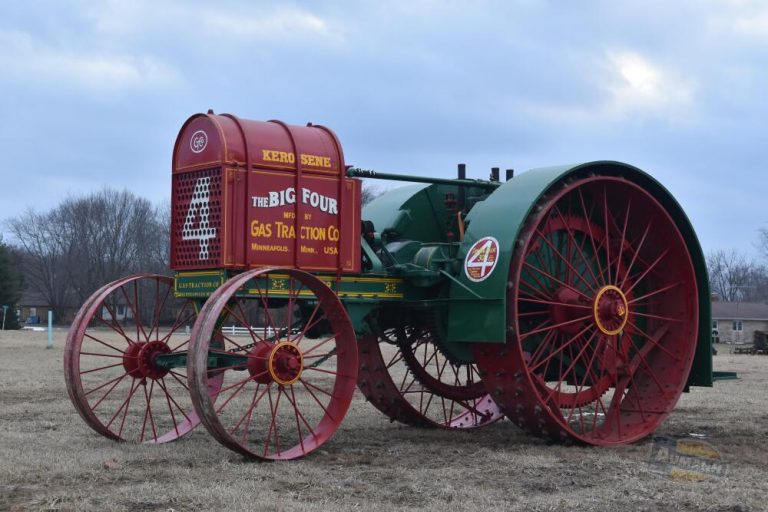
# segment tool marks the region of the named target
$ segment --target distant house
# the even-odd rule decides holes
[[[17,316],[20,324],[47,324],[48,318],[48,312],[51,308],[48,302],[43,295],[33,290],[27,289],[22,292],[22,296],[17,303]],[[54,317],[53,321],[57,324],[70,323],[73,319],[77,310],[77,306],[66,306],[61,313],[59,318]],[[76,303],[73,299],[72,304]]]
[[[760,303],[736,302],[726,302],[714,301],[712,305],[712,329],[719,337],[719,341],[725,343],[752,343],[755,330],[768,332],[768,304]]]
[[[19,323],[24,324],[30,324],[47,323],[47,317],[50,307],[47,300],[39,293],[29,290],[25,290],[17,303],[17,315]]]
[[[106,321],[110,321],[114,320],[118,321],[133,320],[133,312],[131,308],[127,306],[127,302],[123,300],[119,300],[118,304],[114,304],[109,307],[105,306],[102,307],[101,315]]]

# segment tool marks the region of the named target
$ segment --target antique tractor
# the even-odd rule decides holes
[[[463,164],[455,180],[383,174],[345,166],[340,140],[325,126],[250,121],[211,112],[190,117],[177,136],[172,165],[171,265],[175,277],[145,274],[127,277],[101,287],[83,304],[69,332],[64,361],[67,389],[76,409],[91,428],[114,440],[161,443],[187,435],[200,421],[223,445],[254,459],[294,459],[323,446],[341,424],[357,386],[371,404],[391,419],[413,426],[466,429],[484,427],[505,416],[530,433],[558,441],[610,446],[632,442],[654,432],[689,386],[712,386],[709,294],[703,254],[688,219],[669,192],[646,173],[620,162],[603,161],[533,170],[501,182],[495,168],[489,180],[466,179]],[[388,191],[361,209],[361,177],[395,179],[420,183]]]

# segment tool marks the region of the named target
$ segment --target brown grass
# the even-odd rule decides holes
[[[288,463],[250,463],[219,445],[201,428],[177,443],[159,446],[118,444],[101,437],[88,428],[73,409],[65,392],[61,362],[65,331],[58,330],[53,350],[46,350],[46,333],[0,332],[0,510],[300,510],[328,512],[338,510],[581,510],[676,510],[727,511],[768,510],[768,356],[729,355],[726,346],[715,359],[716,369],[739,371],[741,380],[717,383],[714,389],[693,388],[657,434],[672,436],[700,433],[719,450],[729,465],[728,477],[695,483],[678,481],[650,471],[646,462],[651,445],[648,440],[629,446],[607,449],[552,445],[525,434],[507,420],[475,432],[450,432],[414,429],[390,423],[358,395],[342,427],[332,440],[308,458]]]

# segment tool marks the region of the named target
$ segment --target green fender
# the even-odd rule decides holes
[[[556,187],[564,186],[564,180],[591,174],[621,176],[639,185],[652,194],[670,214],[684,238],[692,259],[697,279],[699,303],[699,323],[697,347],[688,385],[712,386],[711,325],[710,296],[706,264],[699,242],[689,220],[673,196],[658,182],[648,174],[628,164],[612,161],[596,161],[587,163],[534,169],[517,176],[497,189],[484,201],[475,205],[466,219],[468,226],[458,256],[462,265],[450,290],[451,301],[448,318],[448,342],[476,342],[507,343],[507,286],[510,264],[520,228],[533,209],[546,193]],[[487,236],[495,237],[500,247],[496,266],[489,277],[479,282],[474,282],[467,277],[463,265],[467,252],[475,242]]]

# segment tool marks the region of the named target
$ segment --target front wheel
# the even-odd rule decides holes
[[[353,327],[340,301],[329,287],[312,275],[296,269],[255,269],[234,277],[214,293],[205,304],[193,329],[188,369],[193,404],[207,430],[223,445],[250,458],[265,460],[282,460],[299,458],[322,446],[338,429],[351,403],[357,376],[357,350]],[[224,379],[220,391],[213,396],[206,392],[212,378]]]
[[[64,355],[65,380],[69,396],[78,413],[93,430],[108,438],[123,441],[162,443],[175,440],[191,431],[200,422],[190,402],[185,368],[164,368],[157,364],[157,355],[184,354],[189,342],[188,329],[196,319],[196,304],[189,300],[176,300],[173,294],[173,279],[164,276],[141,274],[119,279],[100,288],[81,307],[68,332]],[[210,385],[217,386],[215,379]]]

